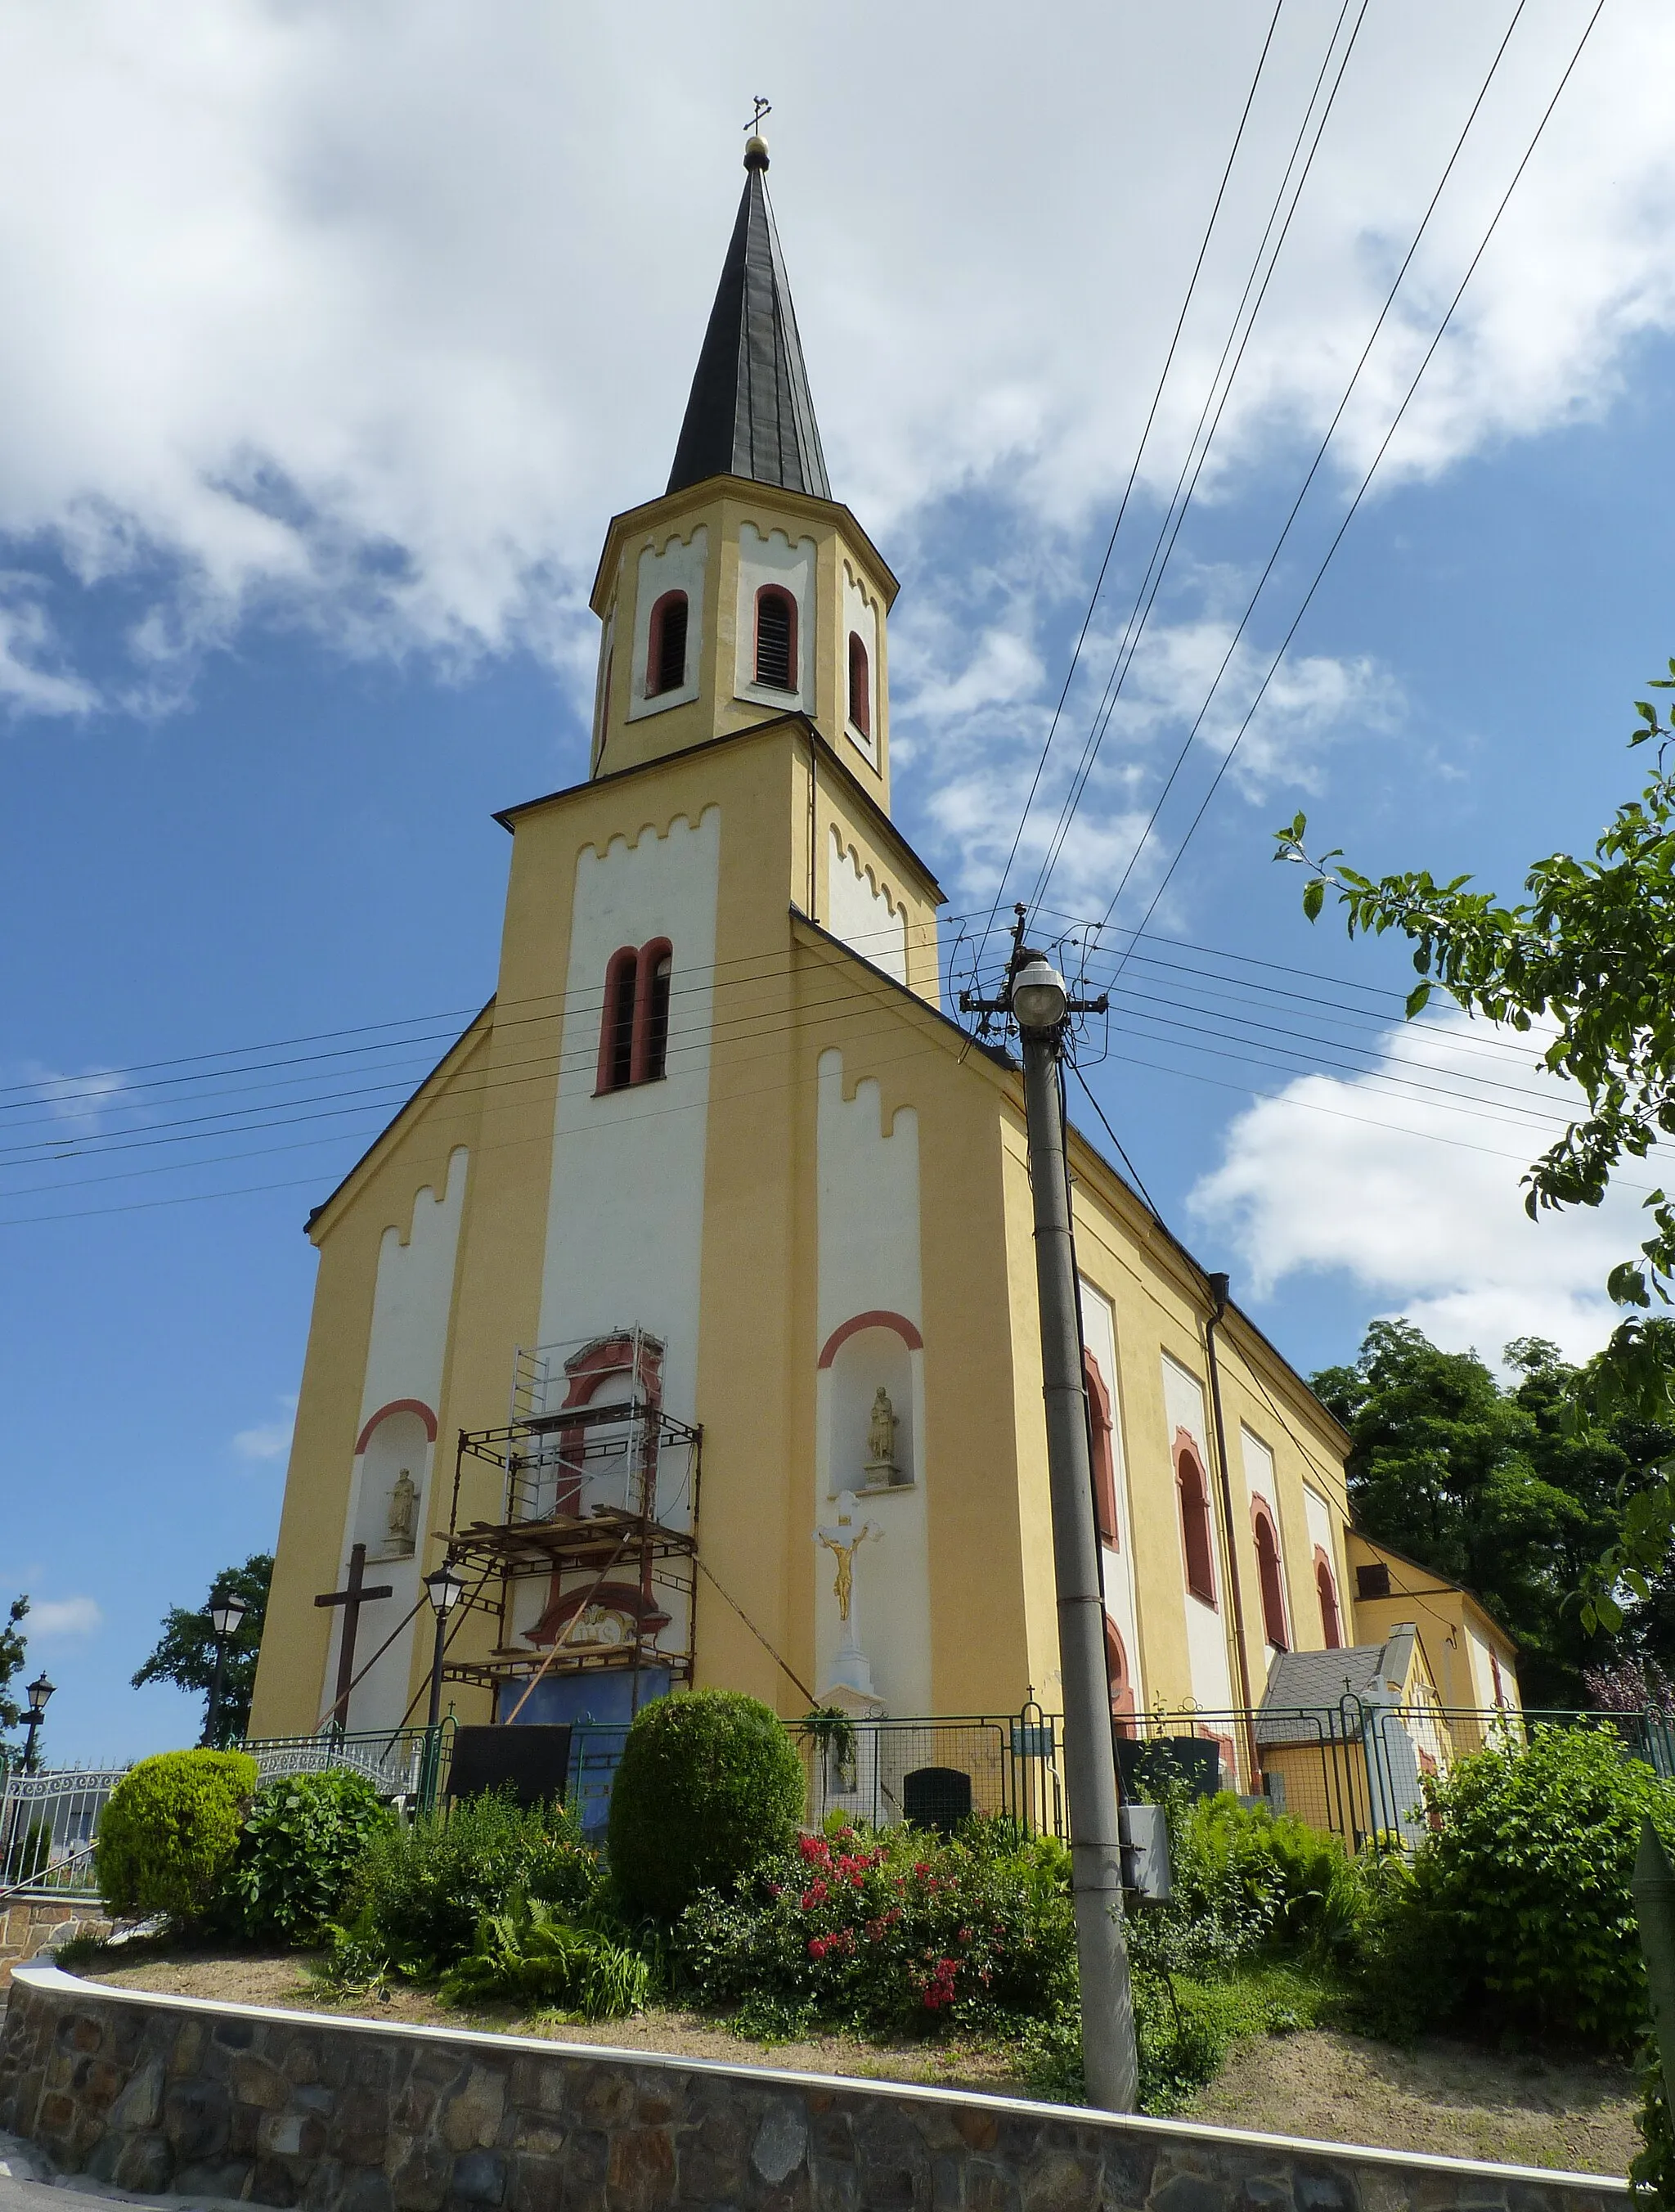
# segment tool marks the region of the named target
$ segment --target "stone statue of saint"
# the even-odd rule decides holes
[[[388,1539],[391,1547],[410,1553],[415,1549],[417,1494],[410,1470],[404,1467],[399,1472],[391,1494],[388,1519]]]
[[[880,1385],[876,1392],[870,1419],[865,1471],[869,1486],[883,1486],[899,1479],[894,1445],[898,1420],[885,1388]]]

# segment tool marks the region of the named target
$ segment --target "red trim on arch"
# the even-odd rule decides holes
[[[356,1456],[364,1452],[373,1431],[385,1419],[399,1413],[414,1413],[419,1416],[425,1426],[428,1441],[434,1443],[439,1431],[436,1414],[423,1401],[409,1398],[390,1401],[370,1416],[360,1434],[355,1449]]]
[[[871,1310],[855,1316],[835,1329],[822,1350],[817,1364],[819,1370],[830,1367],[840,1347],[851,1337],[864,1329],[875,1327],[890,1329],[901,1337],[911,1350],[923,1349],[922,1334],[910,1321],[898,1313],[883,1310]]]

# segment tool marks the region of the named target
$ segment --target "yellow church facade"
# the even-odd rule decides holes
[[[588,780],[501,814],[512,847],[495,994],[310,1224],[320,1267],[250,1730],[259,1737],[423,1721],[434,1636],[422,1577],[451,1559],[469,1592],[448,1625],[446,1699],[463,1720],[613,1719],[684,1683],[749,1690],[791,1718],[816,1701],[890,1717],[1005,1713],[1058,1704],[1059,1659],[1022,1075],[1004,1050],[975,1041],[942,1009],[935,878],[891,821],[887,626],[897,580],[828,482],[756,145],[667,493],[611,523],[592,597],[601,641]],[[1227,1717],[1260,1702],[1276,1654],[1353,1642],[1343,1432],[1282,1358],[1095,1147],[1073,1133],[1070,1152],[1114,1714],[1198,1711],[1223,1745],[1224,1778],[1253,1789],[1254,1733]],[[326,1606],[353,1577],[385,1596]]]

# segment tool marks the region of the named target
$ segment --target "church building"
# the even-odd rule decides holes
[[[307,1224],[320,1265],[251,1727],[256,1737],[423,1722],[434,1634],[423,1577],[451,1562],[465,1590],[448,1620],[444,1698],[464,1721],[625,1718],[647,1698],[690,1684],[748,1690],[791,1717],[833,1701],[858,1716],[1004,1715],[1059,1704],[1058,1643],[1022,1074],[1013,1058],[953,1021],[941,1001],[936,878],[892,820],[888,624],[899,582],[861,521],[832,495],[767,187],[768,150],[756,137],[665,491],[610,523],[591,599],[600,632],[586,781],[506,808],[510,871],[495,995]],[[1355,1644],[1342,1431],[1291,1368],[1095,1147],[1072,1134],[1075,1223],[1113,1712],[1202,1711],[1229,1780],[1253,1789],[1255,1735],[1228,1717],[1259,1704],[1277,1656]]]

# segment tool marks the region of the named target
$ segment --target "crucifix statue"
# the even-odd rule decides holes
[[[837,1565],[834,1587],[842,1631],[834,1679],[865,1694],[871,1695],[871,1669],[857,1639],[853,1613],[854,1558],[863,1542],[881,1537],[882,1532],[872,1522],[859,1520],[859,1501],[853,1491],[845,1491],[837,1498],[836,1526],[816,1528],[816,1543],[832,1553]]]
[[[354,1663],[359,1613],[363,1603],[388,1597],[393,1594],[391,1584],[368,1586],[364,1583],[366,1544],[358,1542],[353,1547],[345,1589],[314,1596],[316,1607],[343,1606],[344,1611],[338,1659],[336,1696],[326,1719],[339,1728],[346,1724],[349,1695],[354,1681]]]

